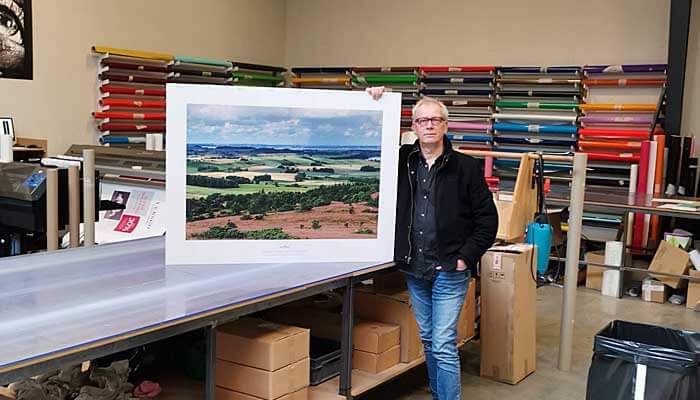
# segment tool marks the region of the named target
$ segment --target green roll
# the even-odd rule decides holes
[[[273,75],[257,73],[249,72],[242,72],[238,71],[231,74],[233,78],[237,78],[241,80],[255,81],[276,82],[280,82],[284,81],[284,77],[277,75]]]
[[[367,74],[359,76],[354,76],[353,79],[356,83],[363,84],[416,84],[418,77],[412,74],[408,75],[392,75],[370,74]]]
[[[530,108],[543,109],[564,110],[577,109],[578,105],[577,103],[555,103],[539,102],[517,101],[496,101],[496,107],[505,108]]]
[[[174,60],[189,63],[203,64],[210,65],[228,67],[232,67],[232,63],[229,61],[216,60],[197,57],[181,56],[176,55]]]

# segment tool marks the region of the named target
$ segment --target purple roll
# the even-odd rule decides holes
[[[631,124],[639,124],[650,125],[652,122],[652,116],[610,116],[588,115],[579,117],[579,122],[587,124],[608,124],[612,123]]]
[[[667,68],[667,64],[628,64],[624,65],[600,65],[584,66],[584,73],[631,73],[638,72],[636,73],[651,72],[665,72]]]
[[[476,122],[448,122],[448,129],[460,130],[479,131],[483,131],[490,130],[492,126],[489,122],[480,123]]]

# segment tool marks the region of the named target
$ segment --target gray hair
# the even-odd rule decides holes
[[[449,115],[447,107],[443,103],[437,99],[431,97],[425,96],[416,103],[412,109],[412,119],[415,119],[416,112],[421,106],[429,104],[434,104],[439,106],[442,117],[446,120],[448,120]]]

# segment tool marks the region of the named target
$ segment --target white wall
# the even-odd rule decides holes
[[[80,0],[62,1],[50,0],[35,0],[33,5],[34,81],[0,79],[0,115],[14,116],[17,135],[22,136],[49,139],[49,153],[63,153],[71,143],[96,143],[97,132],[90,114],[97,106],[96,58],[90,51],[92,45],[98,45],[173,53],[177,54],[282,65],[284,60],[285,16],[285,2],[281,0],[128,0],[110,1]]]
[[[443,64],[490,65],[529,65],[666,62],[670,0],[590,0],[584,1],[562,0],[449,0],[437,1],[415,0],[287,0],[286,25],[287,36],[286,61],[289,66],[316,65],[438,65]]]

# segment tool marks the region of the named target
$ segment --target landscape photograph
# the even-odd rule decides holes
[[[187,112],[186,236],[188,240],[373,239],[377,237],[382,122],[382,111],[226,105],[188,104]]]

